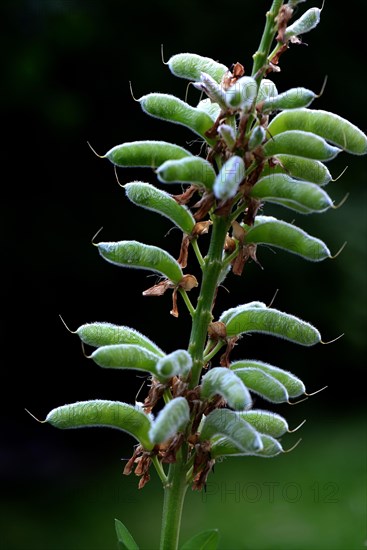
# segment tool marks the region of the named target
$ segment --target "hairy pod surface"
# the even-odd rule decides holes
[[[311,346],[321,342],[321,337],[319,331],[310,324],[294,316],[272,308],[252,307],[241,308],[240,305],[237,313],[233,313],[226,323],[227,336],[231,337],[245,333],[258,332],[279,337],[304,346]],[[223,321],[223,315],[220,319]]]
[[[164,141],[150,140],[141,141],[126,142],[111,149],[101,158],[106,158],[118,167],[143,167],[156,168],[168,159],[179,159],[192,156],[190,152],[179,146]]]
[[[274,97],[269,98],[265,100],[263,104],[261,110],[265,113],[280,110],[300,108],[309,106],[317,96],[314,92],[306,88],[302,87],[292,88]]]
[[[175,351],[163,357],[157,362],[156,369],[157,372],[160,377],[169,378],[174,376],[178,376],[187,377],[191,371],[192,365],[192,359],[190,354],[185,350],[175,350]]]
[[[265,78],[263,79],[262,79],[259,86],[257,98],[257,102],[269,101],[270,100],[278,95],[278,91],[276,87],[276,86],[272,80]]]
[[[299,396],[305,393],[306,389],[302,381],[292,373],[261,361],[253,360],[241,360],[234,362],[230,365],[230,369],[234,371],[238,369],[251,368],[255,368],[271,375],[284,385],[288,393],[289,397],[294,398]]]
[[[239,412],[238,415],[248,422],[259,432],[277,438],[285,434],[289,429],[287,421],[283,417],[276,413],[264,410],[256,409],[252,409],[254,410]]]
[[[99,366],[103,368],[130,369],[147,371],[159,378],[162,378],[157,371],[156,366],[160,358],[160,357],[143,347],[135,344],[113,344],[115,345],[102,346],[96,349],[89,357]]]
[[[252,77],[248,76],[243,76],[236,81],[233,85],[228,88],[225,94],[225,102],[228,108],[237,110],[238,109],[244,110],[246,111],[250,109],[254,102],[258,94],[258,87],[256,81]]]
[[[215,180],[213,187],[213,191],[216,198],[220,200],[227,200],[235,196],[239,187],[245,176],[245,165],[243,160],[241,157],[234,155],[225,162]]]
[[[288,393],[284,385],[271,375],[259,369],[251,367],[239,368],[233,371],[252,392],[273,403],[282,403],[287,402],[289,398]]]
[[[202,100],[200,100],[196,107],[199,110],[204,112],[210,116],[214,124],[220,113],[221,109],[219,105],[217,103],[213,103],[209,98],[205,98]]]
[[[140,98],[139,101],[143,111],[152,116],[159,119],[164,120],[188,127],[190,129],[201,137],[209,141],[205,134],[213,125],[212,118],[205,112],[189,105],[189,104],[170,94],[156,93],[150,93]]]
[[[333,202],[327,193],[316,184],[310,182],[294,179],[285,174],[274,174],[260,178],[258,181],[251,189],[250,196],[261,199],[263,201],[279,204],[292,209],[301,213],[320,213],[324,212],[333,206]]]
[[[162,249],[154,246],[140,243],[136,241],[122,241],[118,242],[101,242],[96,245],[100,254],[104,259],[113,264],[119,266],[150,270],[161,274],[165,276],[174,283],[178,284],[183,276],[182,270],[178,263],[169,253]]]
[[[174,198],[166,192],[157,188],[149,183],[139,182],[132,182],[124,185],[127,197],[135,204],[142,207],[160,214],[169,219],[186,234],[190,234],[192,231],[196,222],[190,211],[186,206],[178,204]]]
[[[215,440],[211,448],[211,455],[213,458],[217,458],[221,456],[253,456],[267,458],[272,458],[283,452],[284,452],[282,447],[278,440],[271,436],[266,434],[259,434],[262,445],[262,449],[258,451],[243,451],[233,442],[228,438],[225,437]]]
[[[230,407],[236,410],[242,410],[251,407],[252,401],[250,394],[248,390],[239,377],[227,368],[219,367],[215,367],[202,377],[201,393],[201,397],[207,400],[216,395],[220,395],[223,397]]]
[[[127,432],[138,440],[145,449],[150,450],[154,447],[149,438],[149,432],[151,425],[151,420],[145,413],[129,404],[115,401],[99,400],[89,400],[59,407],[52,410],[47,416],[45,421],[55,427],[62,429],[67,429],[87,427],[109,427],[118,429]]]
[[[297,130],[314,133],[347,152],[357,155],[363,155],[367,153],[367,136],[356,126],[347,120],[336,114],[323,110],[304,109],[287,110],[280,113],[270,122],[268,129],[272,137],[288,131]]]
[[[202,425],[200,436],[201,441],[210,440],[217,436],[225,436],[243,452],[256,452],[262,449],[262,444],[260,436],[254,428],[247,422],[237,416],[235,412],[228,409],[216,409],[209,414],[205,419]]]
[[[186,79],[196,81],[200,81],[202,71],[203,72],[209,74],[216,82],[220,83],[223,77],[228,70],[226,66],[210,58],[193,53],[180,53],[171,57],[167,63],[171,71],[175,76]]]
[[[212,189],[216,176],[216,174],[211,164],[201,157],[189,157],[179,160],[169,160],[163,163],[157,170],[157,178],[163,183],[186,183],[195,184],[210,190]]]
[[[294,23],[287,27],[285,32],[284,41],[286,42],[293,37],[296,36],[302,35],[312,30],[317,26],[320,21],[321,9],[317,8],[310,8],[298,19]]]
[[[261,126],[256,126],[252,131],[249,138],[248,145],[248,149],[251,151],[255,149],[262,144],[266,137],[266,133],[265,129]]]
[[[183,397],[176,397],[164,406],[158,414],[157,418],[152,424],[149,431],[149,436],[151,441],[156,444],[162,443],[172,437],[180,431],[184,431],[190,419],[190,413],[189,406],[186,399]]]
[[[257,216],[253,226],[244,226],[246,232],[244,241],[248,244],[253,243],[270,245],[300,256],[310,261],[319,262],[331,257],[330,251],[324,242],[317,238],[310,235],[303,230],[296,226],[271,216]]]
[[[138,345],[159,356],[163,357],[165,354],[157,345],[144,335],[134,329],[129,327],[116,325],[111,323],[103,322],[96,322],[82,325],[76,331],[82,342],[93,347],[97,347],[118,344],[133,344]]]
[[[292,177],[303,180],[323,186],[328,184],[333,179],[327,167],[320,161],[298,156],[285,154],[278,154],[272,159],[273,163],[276,162],[275,166],[270,167],[269,164],[265,166],[262,172],[261,177],[279,173],[286,173]]]
[[[263,145],[263,152],[266,157],[271,157],[281,153],[314,159],[314,160],[327,161],[335,158],[341,149],[331,145],[321,137],[312,132],[298,129],[288,130],[281,133],[273,133],[273,129],[270,124],[268,128],[271,138]],[[292,111],[283,111],[283,113],[294,112]]]

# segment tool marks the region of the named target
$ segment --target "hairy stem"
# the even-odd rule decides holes
[[[160,550],[177,550],[178,546],[182,513],[185,495],[188,485],[186,479],[187,469],[184,459],[182,450],[177,458],[177,462],[169,466],[168,479],[164,487],[164,497]]]
[[[273,0],[272,6],[266,15],[266,22],[261,41],[258,50],[253,56],[254,61],[253,66],[252,75],[259,84],[264,75],[262,69],[266,64],[270,49],[277,30],[275,20],[283,4],[283,0]]]
[[[223,264],[222,256],[225,239],[229,224],[228,218],[213,216],[213,222],[211,240],[207,256],[205,257],[203,269],[203,276],[200,293],[193,318],[192,328],[190,337],[189,350],[193,360],[193,365],[190,383],[191,388],[195,387],[199,382],[201,370],[203,366],[203,353],[209,324],[212,320],[212,309],[219,278],[222,270]]]

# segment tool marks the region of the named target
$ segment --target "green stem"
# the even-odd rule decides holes
[[[197,242],[197,238],[196,238],[191,241],[191,244],[193,248],[198,261],[201,268],[203,268],[204,262],[202,255]]]
[[[195,310],[188,296],[186,291],[184,289],[180,288],[179,291],[189,311],[191,316],[193,316],[195,312]]]
[[[223,265],[222,255],[226,235],[229,225],[229,218],[213,216],[213,222],[211,239],[208,253],[204,260],[203,275],[200,293],[193,318],[192,328],[190,337],[189,350],[193,360],[193,364],[190,385],[191,388],[195,387],[199,382],[201,370],[203,366],[203,352],[207,336],[207,332],[209,324],[212,320],[212,309],[219,278]]]
[[[225,344],[225,342],[223,341],[219,341],[215,346],[208,354],[204,354],[204,362],[206,363],[212,359],[220,350]]]
[[[164,488],[164,497],[160,550],[177,550],[179,538],[181,519],[185,495],[188,486],[186,479],[187,469],[181,456],[179,456],[176,463],[169,465],[168,480]]]
[[[277,30],[275,19],[279,12],[279,11],[283,4],[283,0],[273,0],[272,6],[266,15],[266,22],[261,41],[258,50],[253,56],[254,61],[253,66],[252,75],[259,84],[264,75],[261,69],[266,65],[270,49]]]
[[[159,477],[164,485],[167,483],[167,477],[164,471],[163,467],[161,463],[156,455],[155,454],[152,458],[152,462],[157,472]]]

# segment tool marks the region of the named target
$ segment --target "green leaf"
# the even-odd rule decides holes
[[[115,518],[115,528],[119,545],[120,550],[139,550],[139,548],[132,536],[124,524],[119,520]]]
[[[219,531],[216,529],[206,530],[195,535],[186,542],[184,544],[181,548],[181,550],[217,550],[219,542]]]

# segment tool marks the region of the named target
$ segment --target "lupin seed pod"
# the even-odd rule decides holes
[[[154,446],[149,437],[149,430],[151,426],[151,420],[145,413],[129,404],[115,401],[99,400],[89,400],[59,407],[52,410],[47,416],[45,421],[55,427],[62,429],[67,429],[87,427],[108,427],[118,429],[128,433],[137,439],[146,450],[151,450]]]
[[[213,187],[213,191],[216,198],[223,201],[231,199],[236,195],[237,191],[245,176],[245,167],[243,159],[241,157],[234,155],[225,162],[215,180]]]
[[[251,190],[250,195],[252,197],[261,199],[263,201],[279,204],[302,213],[320,213],[324,212],[333,206],[333,202],[327,193],[316,184],[305,181],[294,179],[285,174],[274,174],[260,178]]]
[[[169,439],[179,432],[184,431],[190,419],[190,409],[187,400],[183,397],[176,397],[164,406],[158,414],[156,419],[151,426],[149,433],[149,437],[153,443],[158,444],[168,440]]]
[[[292,109],[306,107],[312,103],[314,99],[318,97],[315,93],[310,90],[303,87],[299,87],[290,89],[274,97],[265,100],[262,106],[262,112],[265,113],[271,112],[279,110]]]
[[[287,391],[284,385],[271,375],[255,368],[250,367],[248,368],[240,368],[233,371],[248,388],[253,392],[270,402],[278,404],[288,402],[289,398]]]
[[[201,386],[201,398],[208,399],[216,395],[220,395],[223,397],[230,407],[236,410],[242,410],[251,407],[252,401],[249,391],[238,376],[227,368],[220,367],[216,367],[211,369],[208,373],[203,376]]]
[[[290,176],[299,179],[311,182],[321,186],[327,185],[332,180],[332,176],[327,168],[323,163],[319,161],[298,156],[283,154],[278,154],[272,159],[275,161],[279,161],[279,163],[270,167],[269,164],[264,167],[261,177],[267,176],[272,174],[281,173],[286,173]]]
[[[144,112],[156,118],[182,125],[190,129],[201,137],[209,141],[205,134],[213,125],[211,117],[203,111],[191,106],[185,102],[171,94],[157,93],[150,93],[140,98],[139,102]]]
[[[210,58],[201,56],[193,53],[183,53],[172,56],[168,61],[169,68],[174,75],[178,77],[194,81],[200,81],[200,76],[202,72],[209,74],[216,82],[220,83],[224,75],[229,70],[226,66]]]
[[[177,350],[161,358],[156,365],[156,370],[160,376],[168,379],[174,376],[180,376],[184,377],[184,378],[188,376],[192,367],[192,359],[189,353],[185,350]]]
[[[243,452],[257,452],[261,450],[263,446],[260,436],[254,428],[246,421],[238,417],[236,413],[227,409],[214,409],[205,419],[201,428],[200,441],[210,440],[218,436],[224,436],[230,440],[233,444]]]
[[[265,78],[261,80],[256,101],[259,102],[266,101],[270,100],[278,95],[278,91],[274,83],[269,79]]]
[[[263,302],[257,301],[252,301],[252,302],[231,308],[228,309],[223,312],[222,313],[219,319],[222,323],[227,324],[234,315],[238,315],[241,311],[251,308],[249,309],[257,308],[266,309],[267,305]]]
[[[321,9],[317,8],[310,8],[297,20],[293,24],[286,28],[284,38],[285,43],[293,37],[302,35],[312,30],[317,26],[320,21]]]
[[[119,242],[101,242],[96,245],[101,256],[109,262],[115,265],[134,268],[150,270],[162,274],[174,283],[178,284],[181,280],[183,276],[182,269],[176,260],[166,251],[157,247],[140,243],[136,241],[121,241]]]
[[[166,192],[157,188],[149,183],[137,182],[132,182],[124,185],[127,197],[135,204],[142,207],[160,214],[169,219],[186,234],[190,234],[195,226],[196,221],[187,207],[178,203],[173,197]]]
[[[194,156],[178,160],[168,160],[159,167],[157,171],[157,178],[163,183],[186,183],[195,184],[210,190],[212,189],[216,176],[216,174],[211,164],[203,158]]]
[[[300,130],[314,133],[347,152],[357,155],[363,155],[367,153],[367,136],[356,126],[347,120],[336,114],[323,110],[305,109],[286,110],[280,113],[271,121],[268,128],[270,135],[274,136],[290,130]]]
[[[229,149],[233,149],[235,145],[236,141],[236,135],[234,130],[233,127],[227,124],[223,123],[218,126],[218,132],[221,137]]]
[[[330,251],[324,242],[317,238],[310,235],[298,227],[294,225],[270,216],[257,216],[253,226],[245,226],[246,235],[244,241],[248,244],[252,243],[270,245],[300,256],[310,261],[318,262],[332,257]]]
[[[252,131],[250,135],[248,143],[248,147],[249,151],[253,151],[254,150],[262,144],[266,137],[266,133],[265,129],[261,126],[256,126]]]
[[[96,322],[82,325],[77,329],[76,333],[80,338],[83,343],[95,347],[119,344],[131,344],[138,345],[159,356],[164,357],[164,353],[157,345],[144,335],[132,328],[124,326],[119,326],[114,324],[103,322]]]
[[[226,323],[227,336],[231,337],[246,333],[257,333],[257,332],[279,337],[304,346],[311,346],[321,342],[321,337],[319,331],[310,324],[302,320],[297,317],[272,308],[252,307],[242,308],[239,305],[237,313],[233,313]]]
[[[209,98],[205,98],[198,103],[196,108],[199,110],[204,112],[210,116],[213,122],[214,123],[218,117],[221,111],[220,107],[217,103],[213,103]]]
[[[284,385],[290,398],[295,398],[305,393],[306,389],[302,381],[292,373],[261,361],[253,360],[241,360],[232,363],[229,368],[235,372],[237,369],[250,368],[255,368],[261,370],[275,378]]]
[[[89,357],[91,359],[99,366],[103,368],[124,369],[131,369],[145,371],[157,376],[159,378],[161,378],[156,368],[157,362],[159,361],[160,357],[143,347],[135,344],[116,344],[112,345],[102,346],[96,349]]]
[[[200,75],[200,82],[194,83],[194,87],[204,92],[212,102],[218,104],[220,108],[224,110],[227,108],[226,99],[226,94],[225,89],[212,78],[208,73],[202,72]]]
[[[299,130],[287,130],[281,133],[272,134],[272,129],[269,124],[268,130],[271,136],[263,147],[263,152],[266,157],[271,157],[281,153],[314,159],[316,160],[327,161],[335,158],[341,149],[333,146],[328,143],[321,137],[309,131]],[[283,113],[289,113],[294,111],[283,111]]]
[[[262,449],[258,451],[246,451],[244,452],[229,439],[225,437],[219,439],[214,442],[211,448],[211,456],[215,459],[221,456],[253,456],[267,458],[272,458],[283,452],[284,452],[282,447],[278,440],[269,435],[263,434],[259,434],[262,445]]]
[[[143,167],[156,168],[168,159],[181,159],[185,157],[192,157],[191,153],[180,146],[163,141],[147,140],[143,141],[126,142],[116,146],[109,150],[102,158],[106,158],[118,167]]]
[[[248,76],[243,76],[237,80],[234,84],[227,89],[225,95],[225,102],[228,108],[236,110],[239,109],[246,111],[250,109],[254,102],[258,94],[258,87],[256,81],[252,77]]]
[[[257,431],[263,434],[269,435],[276,438],[280,437],[289,431],[288,423],[283,417],[276,413],[264,410],[260,410],[252,409],[253,410],[240,412],[238,413],[239,417],[250,423]]]

